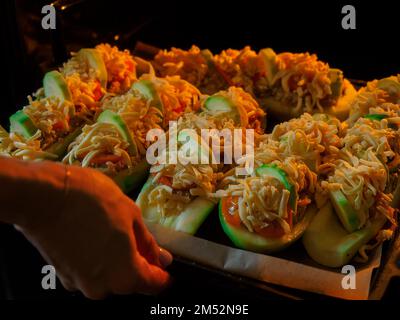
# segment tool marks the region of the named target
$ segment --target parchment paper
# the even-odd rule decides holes
[[[342,289],[342,280],[345,275],[338,270],[315,266],[267,255],[255,253],[227,246],[166,228],[155,224],[147,224],[150,230],[160,245],[175,254],[203,265],[265,282],[327,295],[344,299],[368,299],[373,269],[380,265],[381,249],[377,250],[368,264],[356,269],[356,289]]]

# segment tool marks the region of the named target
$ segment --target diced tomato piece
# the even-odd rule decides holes
[[[281,237],[285,234],[284,230],[277,220],[273,220],[267,227],[261,228],[255,228],[255,232],[260,235],[267,238],[277,238]]]
[[[126,60],[125,63],[129,71],[132,72],[134,71],[134,66],[135,66],[133,62],[130,60]]]
[[[93,89],[94,99],[95,101],[99,101],[102,98],[103,94],[101,87],[101,86],[100,82],[98,82],[94,90]]]
[[[172,187],[172,178],[170,177],[165,176],[161,176],[159,180],[157,181],[161,184],[168,185],[166,186]]]
[[[66,128],[65,127],[65,126],[63,122],[62,121],[58,121],[54,124],[53,125],[53,129],[56,131],[61,131]]]
[[[243,227],[241,221],[238,211],[238,197],[227,197],[222,200],[222,212],[228,224],[237,227]],[[261,228],[255,228],[255,232],[261,236],[268,238],[279,238],[285,234],[284,230],[277,220],[270,223],[267,227]]]
[[[237,208],[238,197],[227,197],[222,200],[222,212],[225,218],[228,223],[229,224],[236,227],[240,227],[241,225],[241,221],[239,215],[237,211],[238,207]],[[234,211],[234,214],[231,214],[229,210],[231,210],[230,209]]]
[[[298,206],[306,206],[310,204],[311,202],[311,200],[310,199],[306,197],[307,198],[303,198],[299,200],[298,201]]]
[[[90,163],[95,165],[102,164],[109,162],[116,163],[122,160],[122,157],[117,155],[110,154],[108,155],[98,155],[91,159]]]

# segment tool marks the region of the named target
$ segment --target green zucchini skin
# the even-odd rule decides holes
[[[149,193],[156,185],[151,176],[144,185],[136,201],[136,203],[142,211],[142,214],[145,221],[152,223],[156,223],[172,229],[193,235],[197,232],[205,220],[213,210],[216,204],[212,201],[206,198],[198,197],[193,200],[188,204],[186,206],[180,214],[172,216],[162,217],[155,207],[149,207],[147,197]]]
[[[386,217],[381,216],[374,220],[368,225],[361,229],[353,232],[348,232],[343,226],[335,213],[332,205],[329,201],[325,206],[320,209],[310,224],[303,237],[303,244],[308,254],[313,260],[322,265],[333,268],[340,267],[347,264],[357,253],[361,246],[367,243],[379,232],[386,222]]]
[[[222,200],[219,201],[219,218],[223,230],[236,247],[247,250],[263,253],[273,253],[281,250],[287,247],[299,239],[303,234],[307,228],[315,214],[317,210],[315,206],[310,206],[308,207],[302,220],[296,224],[293,231],[289,234],[287,234],[279,238],[272,238],[268,239],[257,234],[249,231],[243,227],[238,227],[230,225],[225,218],[222,211]]]
[[[136,189],[146,180],[149,174],[150,164],[144,159],[135,166],[135,167],[130,169],[126,169],[118,173],[113,179],[125,194],[127,194]]]
[[[10,123],[10,132],[16,133],[22,135],[25,139],[29,139],[30,138],[36,133],[38,129],[29,116],[22,110],[19,110],[12,115],[11,115],[9,119]]]

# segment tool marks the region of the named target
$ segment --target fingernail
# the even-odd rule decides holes
[[[165,268],[172,263],[173,258],[171,254],[166,250],[162,248],[160,248],[159,256],[159,260],[162,267]]]

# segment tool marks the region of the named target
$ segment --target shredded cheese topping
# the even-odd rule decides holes
[[[33,160],[52,158],[57,158],[57,156],[45,151],[48,147],[61,140],[84,122],[90,122],[91,115],[91,111],[82,107],[78,112],[73,104],[68,101],[61,101],[55,97],[35,99],[29,96],[29,104],[23,108],[23,112],[28,115],[38,130],[31,138],[26,139],[16,133],[12,133],[5,140],[4,144],[8,153],[12,156],[17,158]]]
[[[121,94],[127,92],[131,87],[133,83],[136,79],[136,63],[132,56],[128,50],[119,50],[116,46],[112,46],[108,44],[100,44],[95,47],[102,57],[106,67],[108,75],[108,91],[112,93]]]
[[[189,163],[185,164],[181,163],[178,158],[178,163],[174,164],[170,163],[155,165],[150,169],[150,173],[154,175],[153,182],[156,184],[149,194],[149,204],[157,207],[162,217],[179,214],[183,209],[185,205],[198,196],[210,198],[216,187],[217,182],[221,176],[219,170],[221,166],[214,164]],[[203,145],[205,144],[201,137],[200,129],[207,129],[214,126],[204,118],[196,114],[188,113],[178,120],[177,132],[188,128],[196,130],[197,134],[197,141]],[[165,154],[168,160],[171,151],[167,149]],[[206,152],[211,152],[211,148],[205,148]],[[179,151],[183,144],[178,144]]]
[[[277,55],[276,62],[277,73],[274,75],[272,83],[267,80],[261,57],[248,46],[240,50],[228,49],[213,56],[211,61],[206,60],[198,47],[192,46],[189,51],[173,48],[169,51],[160,51],[155,58],[153,63],[158,73],[162,76],[178,75],[183,79],[187,80],[198,87],[204,92],[212,94],[220,90],[224,90],[231,86],[241,87],[254,96],[259,98],[268,97],[273,97],[278,100],[294,106],[296,112],[302,111],[311,113],[323,112],[326,107],[335,106],[339,97],[332,96],[330,69],[328,64],[318,60],[316,54],[302,53],[281,53]]]
[[[262,120],[265,116],[265,112],[260,107],[257,101],[249,94],[241,88],[235,87],[230,87],[225,91],[221,91],[215,94],[216,95],[228,98],[236,108],[234,112],[235,114],[208,110],[203,107],[203,113],[217,123],[217,128],[219,129],[225,125],[229,121],[235,120],[240,122],[239,127],[245,128],[254,129],[256,133],[261,134],[263,131],[262,124]],[[203,97],[203,102],[205,101],[207,97]]]
[[[164,164],[156,165],[151,168],[151,172],[154,176],[155,186],[149,194],[149,203],[157,207],[162,217],[169,215],[174,215],[180,213],[186,204],[195,197],[199,196],[211,199],[215,199],[216,195],[216,189],[217,183],[225,176],[222,172],[224,164],[199,164],[191,163],[183,164],[179,162],[176,164]],[[232,87],[227,91],[222,91],[217,94],[230,99],[239,110],[241,121],[236,122],[228,115],[218,115],[203,107],[201,112],[197,114],[191,113],[186,113],[178,119],[177,128],[178,133],[185,129],[194,129],[197,133],[197,137],[201,144],[206,146],[205,152],[210,154],[212,149],[209,145],[210,141],[203,141],[201,137],[201,129],[225,129],[232,130],[236,128],[256,128],[261,131],[259,118],[265,114],[259,107],[256,101],[248,94],[241,89]],[[223,154],[225,140],[221,137],[220,142],[220,149]],[[166,150],[166,159],[169,159],[170,150]],[[203,104],[207,97],[203,97],[202,102]],[[244,139],[241,143],[245,143]]]
[[[346,122],[350,127],[361,117],[368,114],[384,114],[388,116],[388,121],[398,124],[400,123],[399,117],[400,115],[400,90],[397,94],[393,94],[377,86],[380,80],[374,80],[369,82],[368,82],[366,86],[360,89],[357,95],[350,105],[350,115]],[[394,76],[387,78],[400,84],[400,75]]]
[[[102,109],[113,111],[120,115],[130,132],[133,140],[137,147],[139,154],[131,156],[128,151],[129,144],[123,138],[115,126],[111,124],[97,122],[93,125],[84,127],[81,134],[69,147],[69,151],[63,161],[70,164],[76,164],[86,167],[95,167],[100,169],[109,174],[114,174],[124,169],[132,168],[144,155],[149,144],[146,140],[147,131],[153,128],[161,128],[162,118],[161,111],[142,98],[136,95],[134,91],[130,91],[123,95],[111,97],[104,97],[102,104]]]
[[[160,78],[150,74],[146,74],[141,77],[140,80],[148,80],[153,84],[161,101],[163,109],[164,120],[163,124],[164,128],[168,125],[169,121],[177,120],[182,114],[193,111],[197,111],[200,107],[200,91],[195,87],[186,81],[181,79],[177,76],[172,77]]]
[[[274,177],[269,175],[258,176],[254,171],[252,175],[242,178],[231,176],[224,179],[229,179],[228,187],[224,190],[217,190],[217,197],[229,197],[227,196],[239,197],[238,204],[238,212],[240,219],[243,224],[250,232],[267,227],[272,222],[277,220],[286,234],[291,232],[293,226],[290,226],[287,220],[288,216],[290,192],[285,187],[281,181]],[[269,163],[280,168],[286,173],[288,181],[293,184],[297,194],[305,194],[309,195],[314,193],[316,189],[317,179],[317,175],[310,170],[301,160],[291,157],[282,158],[277,156],[278,159],[273,160]],[[299,214],[299,211],[292,214]],[[257,152],[255,157],[258,158]],[[263,145],[268,147],[268,144]],[[307,198],[310,202],[312,200]]]
[[[326,105],[332,105],[337,101],[328,101],[331,97],[332,92],[331,87],[331,80],[329,77],[329,65],[319,60],[315,54],[303,53],[282,53],[277,55],[277,72],[274,76],[270,85],[265,77],[260,78],[256,85],[258,94],[262,96],[268,96],[272,95],[275,99],[286,102],[295,106],[296,111],[301,110],[308,113],[323,112]]]
[[[202,82],[208,71],[208,67],[204,57],[202,56],[199,48],[193,45],[190,49],[186,51],[178,48],[172,48],[170,51],[166,50],[161,50],[155,57],[153,63],[157,72],[159,73],[161,77],[172,76],[178,75],[179,76],[197,87],[201,86]]]
[[[140,157],[132,157],[128,152],[129,144],[121,136],[119,131],[113,124],[103,123],[96,123],[91,126],[87,125],[83,128],[82,133],[69,147],[69,152],[64,158],[62,162],[73,165],[78,165],[84,167],[93,167],[110,175],[114,175],[123,169],[132,168],[138,161]]]
[[[309,166],[314,171],[324,170],[331,159],[336,157],[342,142],[339,136],[342,131],[341,122],[334,117],[318,114],[312,116],[306,112],[301,117],[276,125],[271,134],[272,139],[279,142],[280,153],[287,156],[300,156]]]
[[[252,50],[249,46],[247,46],[241,50],[228,49],[221,52],[221,53],[214,56],[214,61],[218,72],[222,74],[228,85],[242,87],[249,93],[254,94],[253,83],[256,75],[259,71],[258,66],[258,58],[257,53]]]

